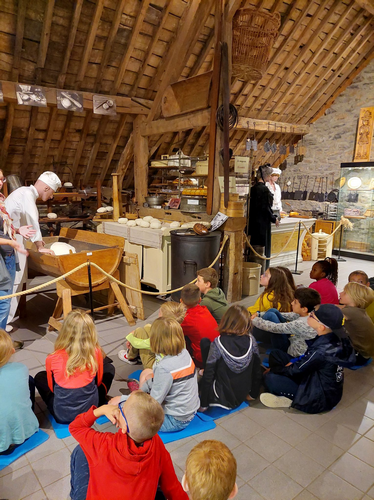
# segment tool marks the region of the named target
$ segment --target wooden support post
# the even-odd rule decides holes
[[[135,194],[135,198],[139,206],[142,206],[148,193],[148,157],[149,153],[148,142],[148,137],[141,135],[141,128],[145,121],[146,120],[144,116],[139,115],[134,121],[134,174]]]
[[[119,218],[122,213],[122,205],[120,208],[119,199],[119,192],[118,179],[120,175],[119,173],[112,173],[112,181],[113,203],[113,220],[117,222]]]
[[[227,300],[230,303],[241,300],[242,296],[242,285],[243,241],[243,232],[246,222],[246,217],[239,217],[237,218],[229,218],[222,227],[224,231],[224,235],[229,237],[229,240],[226,246],[225,255],[226,257],[224,269],[223,286]]]
[[[125,300],[117,283],[113,282],[110,282],[110,286],[116,298],[125,317],[129,324],[130,325],[135,325],[135,321],[131,312]]]

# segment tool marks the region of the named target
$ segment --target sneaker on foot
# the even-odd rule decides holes
[[[135,379],[127,379],[127,384],[130,391],[131,392],[133,392],[139,390],[139,382]]]
[[[24,342],[20,341],[13,341],[13,346],[15,350],[19,350],[23,348],[24,344]]]
[[[125,350],[121,350],[118,352],[118,356],[120,360],[132,365],[138,364],[136,359],[133,360],[128,358],[128,351],[126,348]]]
[[[14,328],[13,327],[11,324],[7,324],[5,328],[5,331],[8,333],[12,332]]]
[[[273,394],[269,393],[262,393],[260,396],[260,400],[264,406],[271,408],[288,408],[292,405],[292,400],[286,397],[282,396],[277,396]]]

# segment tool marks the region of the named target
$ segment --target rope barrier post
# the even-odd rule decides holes
[[[92,319],[94,320],[93,298],[92,284],[91,269],[90,261],[86,261],[88,262],[87,269],[88,274],[89,292],[89,297],[91,313]]]
[[[298,233],[297,246],[296,257],[295,268],[292,272],[292,274],[300,275],[304,271],[299,271],[297,270],[298,264],[299,247],[300,243],[301,224],[301,223],[299,220],[298,227]]]
[[[337,261],[342,262],[346,262],[346,259],[342,258],[340,255],[342,242],[343,230],[343,224],[342,226],[341,224],[340,229],[339,245]]]

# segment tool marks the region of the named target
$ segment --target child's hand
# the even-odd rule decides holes
[[[116,396],[118,397],[115,397],[109,400],[108,404],[110,405],[117,406],[119,405],[117,404],[119,404],[121,400],[121,396]]]
[[[284,366],[286,367],[293,365],[292,364],[290,361],[289,363]]]
[[[251,316],[251,320],[253,320],[253,319],[258,317],[257,311],[256,313],[255,313]]]
[[[272,369],[268,368],[264,370],[263,375],[263,376],[269,373],[271,370]]]
[[[131,346],[131,343],[128,341],[126,341],[126,349],[129,350],[130,350]]]

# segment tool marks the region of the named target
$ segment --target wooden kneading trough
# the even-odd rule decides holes
[[[96,264],[113,277],[119,279],[119,273],[118,268],[122,257],[124,246],[124,241],[122,237],[66,228],[62,228],[59,237],[45,237],[44,241],[47,249],[56,241],[67,243],[75,248],[77,252],[64,255],[51,255],[38,252],[32,242],[26,242],[26,247],[29,252],[28,263],[31,269],[54,277],[58,277],[89,261]],[[58,298],[54,312],[48,323],[53,328],[60,329],[61,323],[57,320],[63,311],[64,318],[71,309],[71,296],[89,293],[88,267],[84,267],[56,284]],[[114,294],[123,313],[130,325],[136,323],[118,285],[110,280],[96,268],[91,265],[91,277],[93,291],[106,289],[110,289],[110,295]],[[109,304],[106,308],[113,309],[113,304]]]

